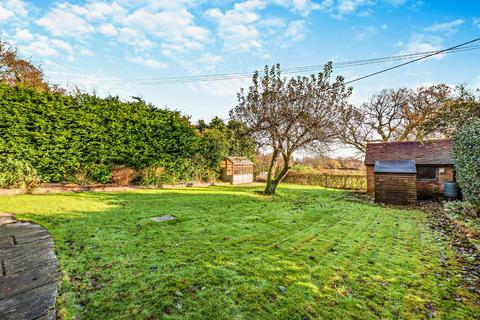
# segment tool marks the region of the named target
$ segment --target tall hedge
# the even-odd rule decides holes
[[[63,181],[66,176],[79,169],[101,170],[116,165],[124,165],[134,168],[141,168],[151,165],[160,165],[181,177],[190,163],[190,159],[198,139],[195,128],[190,124],[188,119],[182,116],[178,112],[157,108],[137,98],[130,102],[123,102],[117,97],[101,98],[95,95],[83,94],[69,96],[22,87],[13,87],[0,83],[0,161],[7,159],[20,159],[32,165],[37,171],[43,182],[54,182]]]
[[[454,159],[456,168],[457,180],[462,190],[465,200],[469,201],[476,204],[480,204],[480,118],[462,127],[460,127],[454,135],[453,140]]]

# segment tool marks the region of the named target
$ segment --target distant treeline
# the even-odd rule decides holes
[[[153,166],[162,168],[163,179],[171,181],[198,179],[209,180],[218,173],[219,163],[225,155],[242,155],[254,158],[254,142],[249,138],[243,125],[232,121],[227,124],[216,118],[209,124],[202,122],[195,127],[188,118],[175,111],[157,108],[139,98],[134,98],[128,102],[123,102],[117,97],[100,98],[94,94],[80,93],[69,95],[20,86],[12,86],[0,82],[0,162],[30,167],[37,173],[41,182],[58,182],[75,180],[79,172],[87,174],[89,179],[94,182],[108,182],[113,168],[121,166],[139,170]]]

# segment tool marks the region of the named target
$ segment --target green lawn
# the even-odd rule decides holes
[[[78,193],[0,197],[0,211],[17,213],[19,219],[40,223],[53,234],[63,273],[59,309],[64,318],[97,319],[366,319],[372,318],[413,319],[432,317],[442,319],[469,319],[478,316],[480,309],[469,292],[459,287],[458,265],[448,244],[426,226],[426,216],[419,211],[389,209],[348,200],[347,193],[313,187],[286,185],[272,198],[254,192],[260,188],[221,187],[175,190],[150,190],[120,193]],[[161,223],[152,222],[147,218],[164,214],[175,215],[179,220]],[[442,266],[443,256],[447,267]]]

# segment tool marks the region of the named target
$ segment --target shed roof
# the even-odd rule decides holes
[[[365,163],[367,165],[374,165],[376,160],[415,160],[417,165],[453,165],[452,144],[450,140],[430,140],[421,142],[416,141],[396,142],[368,143],[366,148]]]
[[[234,164],[252,164],[253,166],[253,162],[247,158],[245,157],[233,157],[231,156],[226,158],[231,161]]]
[[[416,165],[415,160],[375,160],[374,173],[397,173],[412,174],[416,174]]]

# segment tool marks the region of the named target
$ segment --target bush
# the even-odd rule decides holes
[[[456,176],[463,195],[464,199],[474,204],[480,204],[480,118],[459,129],[455,134],[453,138],[453,151],[456,170]]]
[[[91,165],[89,170],[89,174],[92,181],[94,182],[101,183],[105,183],[103,184],[110,182],[111,178],[112,171],[110,167],[110,166],[102,164],[98,164],[96,165]]]
[[[84,169],[78,169],[74,170],[72,174],[71,174],[66,177],[66,181],[72,183],[80,185],[85,185],[89,184],[93,182],[90,175],[88,170]]]
[[[178,182],[178,177],[172,173],[167,171],[164,167],[157,165],[153,165],[144,168],[140,170],[139,183],[146,186],[159,186],[163,184],[173,184]]]
[[[115,184],[123,186],[127,186],[131,184],[131,182],[135,179],[136,175],[136,173],[134,169],[124,166],[118,166],[113,169],[111,173],[111,182]]]
[[[6,158],[3,162],[0,163],[0,187],[5,188],[30,188],[35,187],[39,184],[40,180],[35,169],[28,163],[23,161],[10,158]]]

